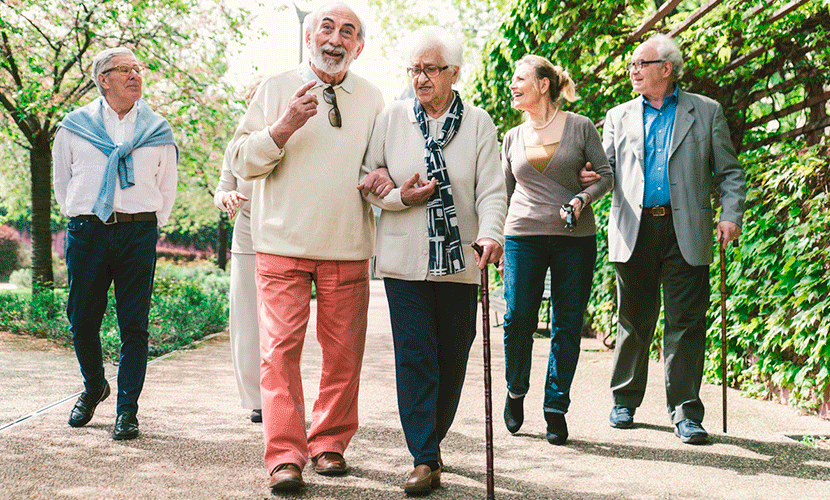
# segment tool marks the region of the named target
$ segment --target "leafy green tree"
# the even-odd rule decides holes
[[[3,114],[0,123],[0,133],[28,153],[31,205],[33,283],[52,283],[50,216],[52,212],[51,144],[58,125],[67,112],[98,96],[90,75],[92,57],[103,48],[123,45],[131,48],[152,72],[145,77],[145,99],[171,121],[181,151],[180,170],[187,177],[207,175],[206,169],[217,161],[214,152],[223,150],[233,112],[228,106],[230,91],[220,79],[226,68],[225,50],[229,43],[241,35],[244,13],[228,10],[220,0],[72,0],[1,0],[0,5],[0,104]],[[208,172],[215,180],[218,170]]]
[[[501,25],[505,9],[510,0],[423,0],[415,3],[405,0],[367,0],[375,19],[380,23],[380,34],[369,33],[369,36],[380,40],[383,53],[398,65],[399,71],[395,77],[400,80],[402,89],[409,88],[404,69],[408,64],[402,51],[406,36],[421,26],[430,25],[440,25],[462,39],[464,45],[465,65],[458,88],[463,94],[470,88],[475,69],[481,62],[479,57],[485,45]]]

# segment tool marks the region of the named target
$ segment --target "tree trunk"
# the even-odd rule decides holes
[[[54,280],[52,266],[52,243],[51,220],[52,189],[51,170],[52,159],[50,142],[48,132],[44,131],[37,135],[30,152],[31,186],[32,273],[32,284],[52,288]]]
[[[218,267],[225,271],[227,264],[227,252],[228,230],[229,226],[227,216],[225,212],[220,212],[219,215],[217,234],[217,242],[216,246],[217,256],[216,262]]]
[[[816,70],[812,70],[813,75],[805,81],[806,96],[805,100],[822,95],[825,89],[818,77]],[[828,115],[826,110],[827,102],[823,101],[817,103],[809,108],[809,124],[816,124],[820,123],[826,119]],[[807,134],[806,139],[806,145],[812,146],[820,143],[824,133],[824,128],[820,127]]]

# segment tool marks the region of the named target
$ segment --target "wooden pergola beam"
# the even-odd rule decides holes
[[[746,128],[750,129],[781,118],[813,106],[830,100],[830,91],[827,91],[822,94],[817,95],[813,97],[787,107],[781,109],[777,111],[773,111],[762,117],[746,124]]]
[[[709,0],[706,4],[702,6],[685,20],[670,31],[668,35],[674,38],[677,35],[687,29],[707,14],[717,6],[723,2],[723,0]]]

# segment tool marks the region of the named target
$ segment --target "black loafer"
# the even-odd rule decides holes
[[[262,423],[262,410],[260,409],[253,409],[249,417],[251,422],[256,423]]]
[[[136,413],[127,411],[118,414],[113,431],[113,439],[118,440],[127,440],[134,439],[138,436],[139,430],[139,426]]]
[[[73,427],[81,427],[85,425],[92,419],[96,407],[109,396],[111,392],[109,383],[105,381],[105,385],[100,395],[94,397],[85,391],[80,395],[71,411],[68,423]]]
[[[519,398],[511,398],[508,392],[506,398],[504,412],[504,419],[506,427],[511,434],[515,434],[521,427],[523,423],[523,404],[524,396]]]
[[[547,425],[546,433],[546,437],[549,443],[555,445],[563,445],[567,441],[568,435],[568,430],[564,414],[555,412],[548,412],[547,410],[544,414]]]

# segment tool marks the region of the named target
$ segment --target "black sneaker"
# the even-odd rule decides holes
[[[692,444],[704,444],[708,442],[709,436],[700,423],[690,419],[686,419],[676,424],[674,434],[680,438],[683,443]]]
[[[633,427],[634,423],[633,419],[636,409],[620,406],[614,406],[611,411],[609,418],[610,425],[615,428],[627,429]]]

